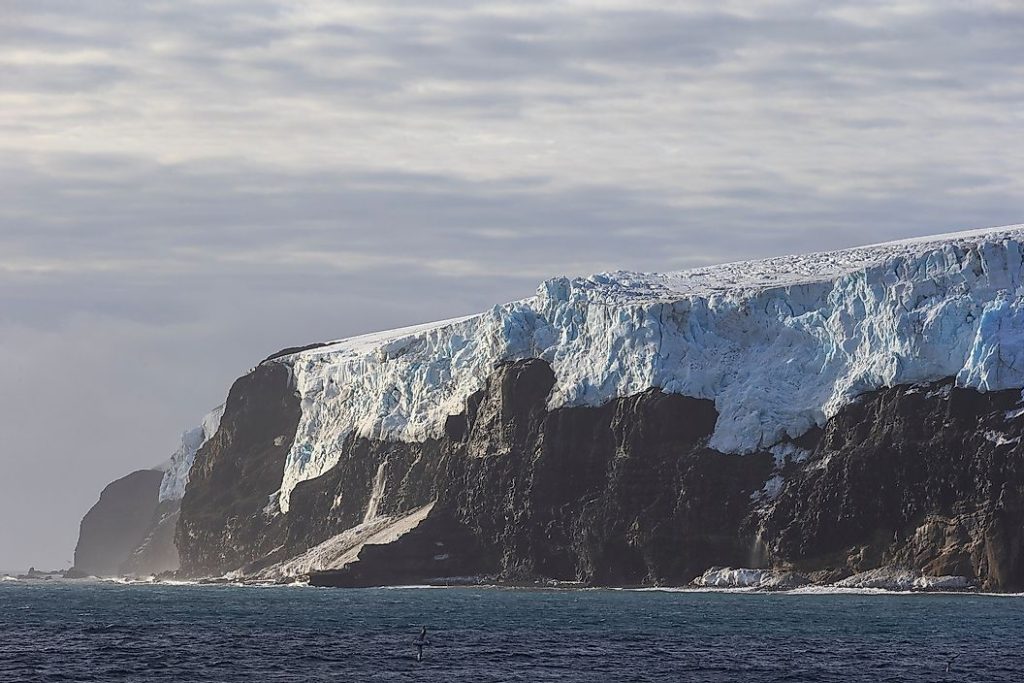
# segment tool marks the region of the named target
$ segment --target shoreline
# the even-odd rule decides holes
[[[687,594],[693,595],[708,594],[766,596],[776,595],[801,597],[812,596],[968,596],[1012,598],[1024,598],[1024,592],[1000,592],[975,589],[949,590],[903,590],[873,587],[849,587],[830,585],[815,585],[784,589],[748,587],[668,586],[596,586],[482,582],[474,583],[442,584],[438,583],[404,584],[343,588],[342,591],[365,590],[393,591],[398,590],[485,590],[515,592],[603,592]],[[330,590],[340,590],[336,587],[316,586],[303,581],[285,582],[266,582],[225,579],[197,579],[193,580],[117,577],[26,579],[0,575],[0,585],[20,584],[38,586],[100,585],[172,587],[299,588]]]

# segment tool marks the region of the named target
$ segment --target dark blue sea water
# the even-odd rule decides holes
[[[818,595],[490,589],[483,588],[350,590],[280,587],[184,586],[0,582],[0,681],[175,681],[179,682],[374,681],[708,681],[1024,681],[1024,598],[972,595]],[[423,662],[416,662],[414,642],[421,625],[428,625],[430,641]],[[949,674],[943,671],[950,656],[959,654]]]

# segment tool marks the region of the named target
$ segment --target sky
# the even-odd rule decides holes
[[[167,459],[183,431],[223,400],[232,381],[279,348],[471,313],[530,295],[546,277],[625,269],[666,271],[739,259],[820,250],[1024,220],[1024,5],[1017,0],[982,2],[759,1],[527,0],[470,3],[450,0],[92,0],[5,0],[0,9],[0,507],[0,568],[68,567],[81,518],[110,480]]]

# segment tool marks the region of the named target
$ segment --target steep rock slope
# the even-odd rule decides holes
[[[136,472],[110,485],[83,520],[76,550],[76,568],[87,574],[108,575],[150,575],[179,569],[179,557],[174,538],[178,520],[180,503],[196,451],[216,432],[223,409],[223,405],[207,414],[200,425],[183,433],[179,447],[170,459],[156,468]]]
[[[954,387],[952,380],[925,386],[900,386],[867,394],[828,422],[813,453],[792,476],[764,516],[763,533],[772,556],[780,564],[799,569],[847,574],[886,565],[909,567],[926,574],[974,577],[985,587],[1018,590],[1024,588],[1024,412],[1020,390],[985,393]]]
[[[555,379],[548,363],[534,359],[500,365],[462,413],[450,418],[442,438],[410,443],[350,437],[338,464],[323,476],[297,485],[289,513],[255,507],[268,493],[269,483],[255,494],[243,477],[221,480],[215,496],[233,501],[253,495],[244,520],[238,506],[228,508],[211,498],[201,509],[219,516],[193,520],[190,511],[207,489],[193,488],[200,479],[196,470],[183,503],[180,544],[184,568],[204,575],[235,570],[272,576],[287,575],[289,565],[305,572],[338,568],[334,583],[361,585],[443,576],[490,574],[512,582],[542,577],[599,583],[684,582],[716,560],[747,561],[751,543],[738,532],[753,493],[762,487],[773,465],[770,455],[724,456],[705,446],[716,421],[710,401],[665,394],[656,389],[595,408],[547,409],[546,399]],[[384,545],[360,539],[359,528],[377,533],[425,508],[415,523]],[[200,451],[211,471],[253,455],[246,447]],[[311,549],[336,560],[350,550],[351,566],[341,567],[289,560]],[[267,469],[283,467],[283,451],[264,450],[259,459]],[[205,524],[219,533],[202,537],[193,559],[186,538],[201,538],[190,530]],[[277,397],[260,395],[259,401],[274,404],[295,395],[279,384]],[[229,399],[223,425],[235,424],[234,400]],[[236,424],[245,427],[248,411],[239,408]]]
[[[183,572],[204,573],[235,568],[273,548],[278,524],[270,513],[276,502],[275,495],[280,486],[286,454],[299,417],[298,402],[294,396],[289,369],[280,363],[265,362],[235,382],[229,393],[217,431],[196,453],[180,508],[180,516],[175,536]]]
[[[179,510],[178,501],[164,501],[157,505],[144,538],[121,565],[119,575],[146,576],[178,570],[180,563],[174,539]]]
[[[147,537],[158,506],[158,494],[163,472],[158,470],[139,470],[109,484],[102,492],[97,503],[90,509],[81,521],[79,537],[74,556],[74,568],[83,573],[98,576],[119,575],[133,553]]]

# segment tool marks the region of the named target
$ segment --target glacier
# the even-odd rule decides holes
[[[322,475],[340,460],[343,442],[351,436],[418,442],[441,436],[447,416],[461,412],[468,397],[481,388],[497,363],[534,357],[550,362],[557,381],[548,399],[549,408],[598,405],[651,388],[714,401],[719,417],[709,446],[723,453],[748,453],[776,447],[818,425],[865,392],[897,384],[927,382],[955,376],[957,385],[988,391],[1024,386],[1024,310],[1021,287],[1023,224],[818,253],[725,264],[672,273],[610,272],[583,278],[558,277],[542,282],[534,297],[498,306],[482,314],[341,340],[273,359],[290,367],[301,402],[301,416],[287,459],[277,503],[284,514],[296,483]],[[191,461],[184,444],[174,476],[168,472],[167,495],[181,495]]]
[[[180,500],[184,495],[190,471],[198,451],[217,431],[226,406],[222,404],[205,415],[199,425],[184,432],[178,449],[168,460],[157,468],[164,472],[159,491],[159,502]]]

